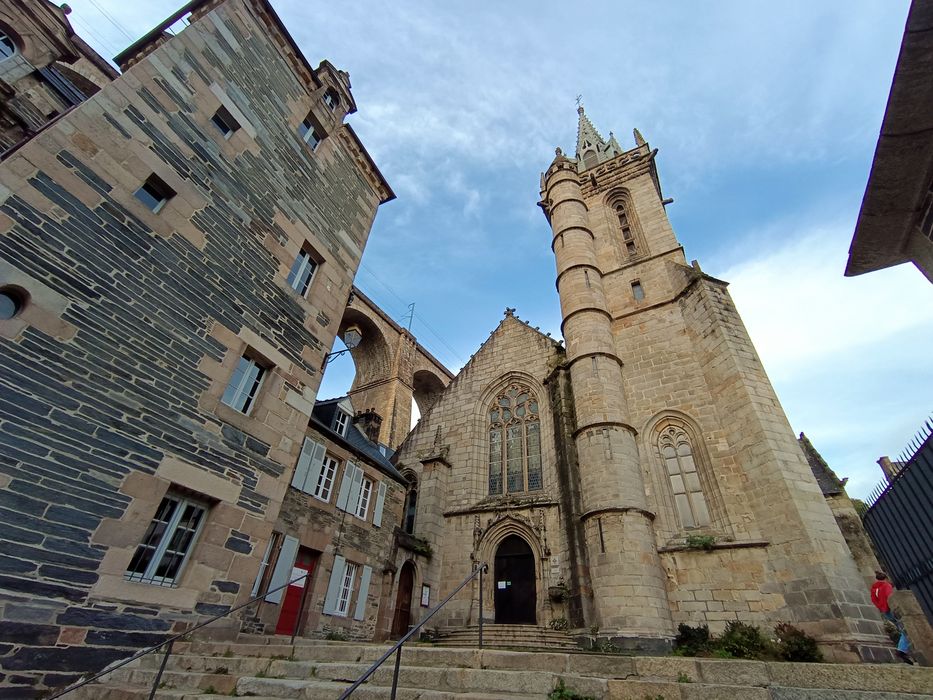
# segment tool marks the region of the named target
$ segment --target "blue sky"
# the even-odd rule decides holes
[[[846,257],[881,122],[909,4],[907,0],[853,0],[842,2],[723,0],[714,3],[600,2],[342,2],[273,0],[273,4],[312,65],[325,58],[350,73],[359,112],[349,119],[399,197],[380,209],[356,283],[399,321],[414,301],[413,333],[440,359],[457,371],[498,323],[506,306],[516,307],[518,315],[558,338],[560,320],[547,222],[536,206],[540,173],[550,163],[555,145],[573,152],[578,93],[597,128],[631,148],[633,126],[659,151],[658,163],[671,221],[690,259],[698,259],[707,273],[726,280],[796,433],[804,430],[838,475],[850,477],[849,494],[862,497],[882,476],[874,461],[883,454],[896,455],[932,410],[933,288],[912,265],[844,279]],[[180,6],[182,0],[71,0],[73,26],[106,56],[112,56]],[[352,379],[352,361],[345,355],[328,367],[320,397],[343,393]]]

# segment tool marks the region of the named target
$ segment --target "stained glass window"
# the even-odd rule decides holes
[[[493,401],[489,411],[489,469],[488,482],[490,495],[521,493],[543,489],[539,411],[539,406],[535,395],[526,387],[514,383],[504,389]]]

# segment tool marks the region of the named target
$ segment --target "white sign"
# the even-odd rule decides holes
[[[297,567],[293,567],[289,582],[290,587],[304,588],[307,578],[303,578],[295,583],[295,580],[305,575],[307,572],[303,569]]]
[[[497,588],[500,590],[505,590],[507,585],[507,581],[498,581],[497,584]]]

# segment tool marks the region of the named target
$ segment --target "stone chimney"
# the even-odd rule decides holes
[[[380,431],[383,419],[372,407],[364,411],[358,411],[354,417],[353,422],[366,435],[368,439],[374,443],[378,443]]]
[[[890,483],[896,475],[902,466],[901,463],[892,462],[888,456],[882,456],[877,461],[885,475],[887,481]]]

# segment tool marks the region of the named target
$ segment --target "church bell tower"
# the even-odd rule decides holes
[[[653,527],[654,514],[649,508],[634,427],[629,412],[621,361],[612,332],[613,314],[604,272],[647,255],[647,240],[633,218],[631,188],[619,189],[608,197],[596,194],[600,181],[651,178],[649,163],[652,155],[643,140],[631,151],[624,151],[612,135],[607,142],[598,133],[580,107],[576,159],[567,158],[560,149],[542,179],[541,204],[551,226],[564,335],[575,408],[575,440],[582,500],[580,519],[584,532],[592,600],[586,607],[596,619],[585,623],[599,626],[601,635],[641,648],[664,649],[674,633],[668,605],[664,574],[657,552]],[[617,226],[616,236],[597,235]],[[664,216],[659,197],[657,207]]]

